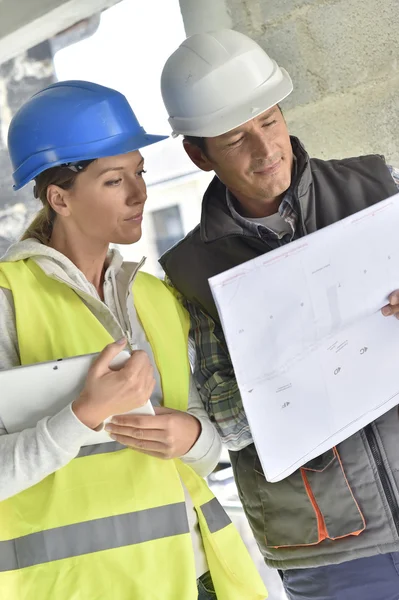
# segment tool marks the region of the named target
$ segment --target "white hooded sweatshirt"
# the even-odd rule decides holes
[[[51,277],[60,280],[74,290],[115,340],[125,336],[133,347],[146,351],[154,367],[156,386],[150,401],[155,405],[162,405],[162,391],[159,374],[150,345],[135,311],[131,290],[133,278],[143,263],[125,263],[117,250],[110,250],[104,283],[104,302],[100,298],[96,289],[70,260],[57,251],[44,245],[32,238],[12,245],[1,261],[14,261],[31,258]],[[54,416],[41,419],[36,426],[18,433],[8,434],[0,417],[0,501],[12,496],[30,487],[70,462],[79,452],[90,430],[77,418],[70,404]],[[204,409],[193,380],[191,379],[187,411],[200,421],[202,430],[197,441],[189,452],[180,458],[202,476],[206,476],[214,469],[220,457],[221,443],[215,428],[209,419]],[[0,287],[0,369],[7,369],[20,365],[13,298],[11,291]],[[207,569],[206,561],[191,499],[186,492],[186,504],[197,564],[197,576],[202,575]]]

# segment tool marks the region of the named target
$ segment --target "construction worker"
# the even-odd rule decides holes
[[[162,74],[162,94],[174,135],[182,135],[185,151],[198,168],[217,174],[203,196],[201,224],[162,257],[161,262],[168,278],[181,294],[190,313],[192,333],[196,343],[197,359],[195,373],[203,402],[223,441],[229,449],[239,494],[253,532],[267,564],[280,570],[289,599],[336,600],[393,600],[399,596],[399,457],[397,450],[399,422],[397,409],[392,410],[378,420],[280,482],[271,484],[266,481],[251,435],[208,281],[210,277],[315,231],[395,194],[399,183],[399,171],[386,165],[383,157],[375,155],[327,161],[310,158],[299,140],[289,134],[279,104],[292,92],[293,86],[289,75],[255,42],[242,34],[228,29],[191,36],[168,58]],[[382,313],[399,315],[399,292],[393,295]]]
[[[143,263],[124,263],[121,256],[110,244],[132,244],[139,240],[146,196],[144,161],[139,149],[164,139],[145,133],[124,96],[115,90],[84,81],[57,82],[36,94],[13,117],[9,131],[9,151],[14,170],[15,190],[34,180],[36,196],[44,206],[19,243],[12,246],[0,263],[0,365],[2,369],[102,351],[88,375],[82,392],[64,409],[38,421],[36,427],[9,434],[0,419],[0,587],[2,600],[30,598],[65,600],[80,598],[87,600],[181,600],[262,600],[267,595],[264,586],[235,528],[202,478],[214,468],[220,453],[220,440],[201,405],[191,378],[188,356],[188,315],[164,284],[141,270]],[[84,442],[112,415],[116,415],[106,427],[113,441],[90,446]],[[113,371],[108,365],[127,343],[133,353],[121,370]],[[145,403],[151,397],[156,416],[122,414]]]

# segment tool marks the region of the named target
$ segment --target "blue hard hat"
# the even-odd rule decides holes
[[[8,134],[8,148],[13,167],[14,189],[18,190],[45,170],[58,165],[123,154],[139,149],[165,139],[168,136],[148,135],[140,125],[125,96],[113,89],[85,81],[63,81],[51,85],[36,94],[20,108],[11,121]]]

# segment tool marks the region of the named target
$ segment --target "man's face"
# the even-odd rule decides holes
[[[242,215],[256,217],[267,216],[277,211],[282,195],[290,187],[293,158],[292,149],[286,123],[278,106],[275,106],[254,119],[237,128],[219,136],[206,139],[206,156],[203,164],[197,165],[205,170],[214,170],[218,177],[234,195],[240,203]]]

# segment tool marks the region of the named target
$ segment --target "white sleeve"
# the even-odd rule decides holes
[[[190,386],[189,393],[188,412],[199,420],[202,428],[201,433],[197,441],[188,453],[181,457],[182,461],[191,466],[198,475],[205,477],[213,471],[219,460],[222,449],[222,444],[216,429],[208,417],[198,393],[195,382],[190,374]]]
[[[91,430],[78,420],[69,405],[53,417],[47,417],[39,421],[35,428],[27,429],[19,433],[8,434],[0,417],[0,502],[34,485],[49,475],[67,464],[76,456]],[[0,369],[7,369],[20,365],[13,301],[9,291],[0,288]]]
[[[0,287],[0,370],[8,369],[20,365],[20,360],[15,322],[15,312],[13,299],[11,291]]]

